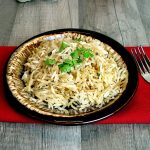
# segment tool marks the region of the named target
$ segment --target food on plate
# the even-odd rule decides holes
[[[97,39],[92,38],[92,37],[76,33],[66,32],[66,33],[47,36],[41,40],[38,41],[38,46],[32,48],[27,46],[25,51],[30,51],[30,54],[26,60],[23,66],[21,77],[24,87],[20,90],[20,94],[31,102],[43,108],[52,113],[69,115],[78,114],[94,111],[102,108],[109,103],[118,99],[122,94],[126,88],[128,81],[128,72],[127,67],[120,55],[108,45],[104,43]]]

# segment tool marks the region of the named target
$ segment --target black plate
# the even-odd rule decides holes
[[[120,44],[114,40],[100,33],[92,31],[80,29],[74,29],[70,28],[72,29],[60,29],[46,32],[35,36],[29,39],[16,48],[16,49],[32,39],[45,35],[60,33],[67,32],[65,31],[70,31],[83,34],[88,36],[92,36],[94,38],[98,39],[103,42],[111,46],[114,50],[120,54],[125,63],[126,63],[129,74],[129,78],[128,83],[126,89],[121,96],[116,102],[102,110],[90,114],[85,116],[81,116],[68,118],[57,117],[42,115],[34,111],[32,111],[27,108],[23,105],[17,100],[13,97],[11,92],[8,87],[7,82],[5,76],[6,86],[6,95],[9,102],[16,108],[23,113],[41,120],[56,124],[70,125],[74,125],[85,124],[95,122],[103,119],[108,117],[112,115],[118,111],[126,105],[131,99],[134,95],[137,88],[138,82],[138,73],[136,65],[130,53]],[[6,74],[6,70],[5,68],[5,73],[3,74]]]

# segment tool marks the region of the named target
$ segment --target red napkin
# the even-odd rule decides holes
[[[132,123],[146,124],[150,123],[150,84],[144,81],[140,74],[139,75],[139,85],[136,93],[133,99],[121,110],[112,116],[106,119],[100,121],[95,124],[125,124]],[[10,105],[5,98],[4,94],[3,75],[3,70],[6,62],[11,54],[15,48],[15,46],[0,46],[0,122],[11,122],[30,123],[42,123],[44,122],[29,117],[17,112],[14,108],[10,106]],[[150,58],[150,47],[146,47],[144,48]],[[131,47],[127,47],[127,48],[129,51]]]

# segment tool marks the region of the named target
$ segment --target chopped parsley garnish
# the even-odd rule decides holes
[[[81,58],[79,57],[77,60],[77,64],[79,64],[83,62]]]
[[[75,51],[71,53],[71,55],[73,59],[78,58],[79,58],[82,54],[84,58],[90,58],[94,56],[94,54],[93,54],[91,49],[88,49],[83,47],[81,48],[76,48],[76,50]]]
[[[81,58],[80,57],[77,59],[73,59],[72,61],[74,66],[81,64],[82,62]]]
[[[100,73],[97,73],[98,79],[100,77]]]
[[[77,48],[75,51],[74,51],[70,54],[73,59],[75,59],[79,58],[79,52]]]
[[[64,63],[60,64],[58,66],[62,73],[63,72],[70,72],[71,70],[71,68],[72,66],[68,64]]]
[[[59,65],[59,70],[60,68],[61,72],[70,72],[72,67],[76,67],[74,66],[78,65],[84,61],[80,58],[90,58],[94,56],[94,54],[93,54],[91,49],[83,48],[85,47],[79,48],[78,47],[69,55],[73,58],[71,59],[66,59],[63,63]]]
[[[82,48],[82,53],[84,58],[91,58],[95,55],[93,54],[91,49]]]
[[[45,60],[45,64],[49,66],[50,65],[56,64],[56,63],[55,59],[52,59],[48,58]]]
[[[70,72],[72,67],[75,65],[73,64],[72,60],[68,59],[66,59],[63,63],[58,65],[60,70],[62,71],[60,72]]]
[[[66,42],[62,41],[61,45],[59,49],[59,52],[62,52],[65,48],[69,47],[69,44]]]
[[[72,68],[81,63],[83,61],[79,58],[77,59],[66,59],[63,63],[58,65],[60,70],[62,71],[60,72],[70,72]]]
[[[74,68],[75,66],[80,64],[81,63],[82,63],[84,58],[91,58],[95,55],[93,54],[91,49],[89,49],[82,47],[81,48],[77,47],[70,55],[72,58],[73,59],[68,59],[64,60],[64,62],[63,63],[58,65],[58,66],[62,73],[63,72],[70,72],[73,66]],[[61,45],[59,49],[59,52],[62,52],[65,48],[69,47],[69,44],[66,42],[62,41]],[[48,65],[54,64],[56,63],[55,60],[47,60],[44,62]],[[78,38],[74,40],[79,41],[82,39]]]
[[[73,59],[72,62],[74,66],[78,64],[77,60],[75,59]]]
[[[74,41],[79,42],[81,41],[81,38],[78,38],[74,39]]]
[[[63,62],[66,64],[71,65],[69,66],[74,66],[73,60],[69,59],[67,59]]]
[[[90,58],[94,56],[90,51],[87,51],[83,53],[84,58]]]

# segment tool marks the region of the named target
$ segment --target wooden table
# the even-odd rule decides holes
[[[0,45],[18,45],[30,37],[42,32],[54,29],[72,27],[90,29],[103,33],[113,38],[124,45],[150,45],[150,0],[54,0],[33,0],[32,2],[24,3],[18,3],[14,0],[0,0]],[[4,123],[0,123],[0,150],[104,150],[150,150],[150,125],[139,124],[141,125],[134,124],[114,125],[94,125],[72,126],[60,126],[48,124],[43,125],[37,124]]]

